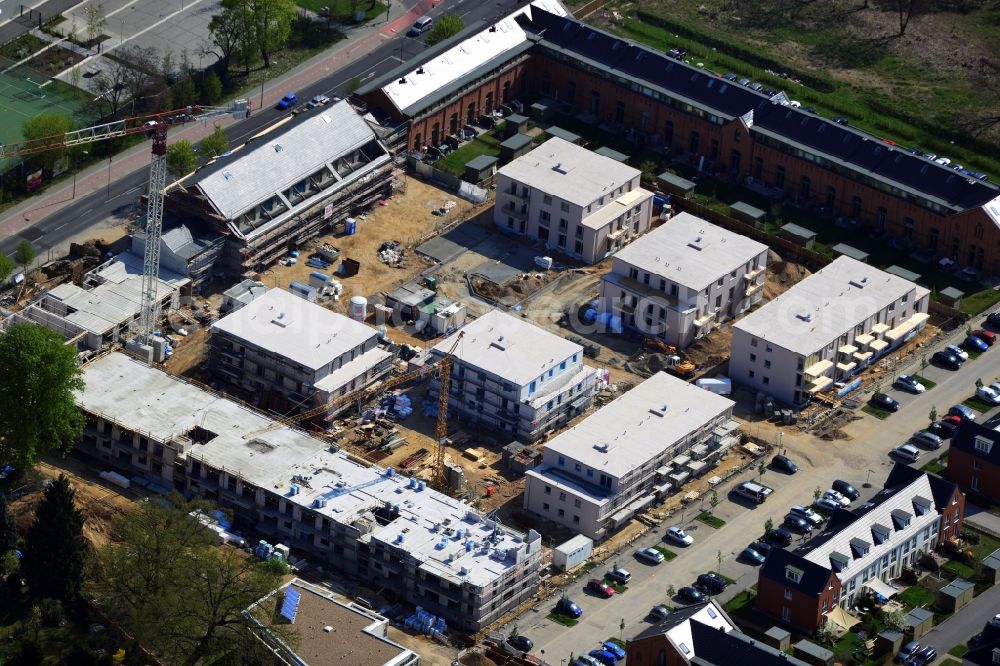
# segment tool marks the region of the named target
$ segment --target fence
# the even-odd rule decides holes
[[[611,0],[593,0],[580,8],[573,13],[576,18],[582,19],[600,9]]]

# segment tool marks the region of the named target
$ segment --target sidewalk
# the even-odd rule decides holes
[[[441,0],[420,0],[408,9],[400,2],[393,3],[389,22],[382,16],[366,24],[349,30],[347,38],[329,51],[320,54],[266,84],[262,94],[249,90],[245,95],[252,100],[254,111],[274,104],[290,89],[300,89],[365,56],[383,40],[396,36],[430,8],[439,4]],[[0,220],[0,238],[11,237],[32,225],[75,204],[76,200],[70,196],[74,186],[71,178],[48,189],[43,195],[30,198],[4,212]],[[138,169],[147,168],[149,163],[149,144],[145,142],[113,157],[109,175],[113,182]],[[100,162],[80,172],[76,178],[77,199],[108,186],[109,170],[108,163]],[[185,139],[194,143],[211,133],[216,126],[227,127],[235,122],[232,118],[220,118],[208,123],[193,123],[170,132],[170,142]]]

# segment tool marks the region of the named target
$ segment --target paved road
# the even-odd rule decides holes
[[[423,14],[438,16],[446,11],[462,15],[467,26],[508,13],[522,3],[517,0],[478,2],[471,0],[420,0],[401,9],[400,3],[393,3],[395,18],[388,22],[383,18],[351,31],[349,40],[267,85],[261,94],[250,95],[255,110],[251,118],[238,122],[223,119],[214,124],[224,127],[231,144],[237,144],[274,122],[283,114],[272,106],[290,89],[306,100],[318,94],[343,96],[348,83],[356,77],[364,81],[382,74],[423,51],[423,43],[403,35],[415,18]],[[23,239],[34,245],[41,260],[46,258],[48,251],[92,228],[134,203],[144,192],[148,179],[148,144],[143,144],[107,162],[97,165],[78,175],[75,186],[68,181],[7,211],[0,220],[0,251],[10,255]],[[171,142],[182,138],[196,141],[212,131],[214,125],[196,123],[170,132]]]
[[[922,645],[933,645],[942,656],[938,661],[942,661],[945,653],[953,647],[960,644],[964,644],[975,634],[982,630],[983,626],[1000,610],[1000,585],[994,585],[939,625],[919,640]]]
[[[698,574],[718,568],[718,552],[724,557],[720,572],[737,582],[716,598],[723,603],[756,582],[756,568],[734,560],[737,553],[762,534],[764,522],[769,518],[780,524],[790,505],[811,503],[815,487],[826,489],[834,478],[844,478],[862,491],[862,502],[877,491],[893,463],[887,452],[926,425],[932,405],[941,413],[973,394],[975,378],[992,381],[1000,372],[1000,346],[966,363],[959,372],[930,366],[920,373],[938,384],[920,397],[891,391],[902,403],[901,410],[883,422],[868,415],[844,429],[854,438],[849,441],[822,441],[788,430],[782,439],[782,445],[801,468],[793,477],[769,470],[763,481],[776,490],[764,505],[750,508],[727,498],[728,489],[755,474],[733,479],[718,492],[721,502],[714,513],[728,522],[720,531],[693,520],[701,506],[689,508],[681,518],[656,529],[612,559],[632,573],[633,579],[627,591],[610,599],[597,599],[582,591],[588,578],[602,575],[605,569],[596,569],[566,587],[564,592],[583,607],[584,615],[576,626],[568,628],[545,619],[559,595],[555,595],[518,620],[518,630],[535,641],[536,651],[545,650],[544,659],[555,665],[572,653],[585,653],[610,636],[618,636],[621,620],[625,621],[624,637],[634,636],[649,625],[646,614],[653,605],[666,601],[666,588],[690,585]],[[667,525],[684,524],[695,538],[695,544],[685,550],[665,544],[679,557],[655,567],[636,561],[633,555],[636,548],[660,544]],[[928,354],[965,334],[960,330],[950,338],[927,347]],[[963,612],[961,623],[982,624],[982,618],[963,619],[976,614]],[[917,355],[915,368],[901,366],[898,372],[911,373],[920,367]],[[948,649],[963,637],[946,645],[943,639],[938,647]],[[863,488],[870,471],[872,488]],[[932,455],[926,454],[917,464],[922,464]],[[994,415],[998,410],[991,410],[984,418]],[[1000,607],[993,597],[993,608]]]

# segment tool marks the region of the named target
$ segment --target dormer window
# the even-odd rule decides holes
[[[982,436],[976,436],[974,439],[974,444],[976,451],[988,454],[990,453],[993,444],[992,440]]]
[[[788,565],[785,569],[785,574],[787,579],[795,583],[799,583],[804,573],[804,571],[798,568]]]
[[[929,512],[932,505],[932,502],[928,499],[919,496],[913,498],[913,505],[916,516],[922,516]]]
[[[896,509],[891,512],[891,514],[895,529],[898,531],[903,529],[909,525],[912,517],[909,513],[901,509]]]
[[[880,545],[889,539],[892,530],[884,525],[878,524],[874,524],[871,529],[874,545]]]
[[[848,568],[850,560],[849,557],[841,553],[835,551],[830,554],[831,565],[835,572],[839,572]]]
[[[855,559],[861,558],[868,554],[871,544],[859,538],[854,538],[849,542],[854,555]]]

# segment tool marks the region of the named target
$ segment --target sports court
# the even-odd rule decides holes
[[[21,65],[9,70],[11,63],[0,57],[0,116],[3,120],[0,124],[0,144],[7,144],[22,140],[21,126],[24,119],[46,111],[58,111],[66,114],[78,121],[83,109],[79,91],[62,82],[51,79],[44,73],[25,65]]]

